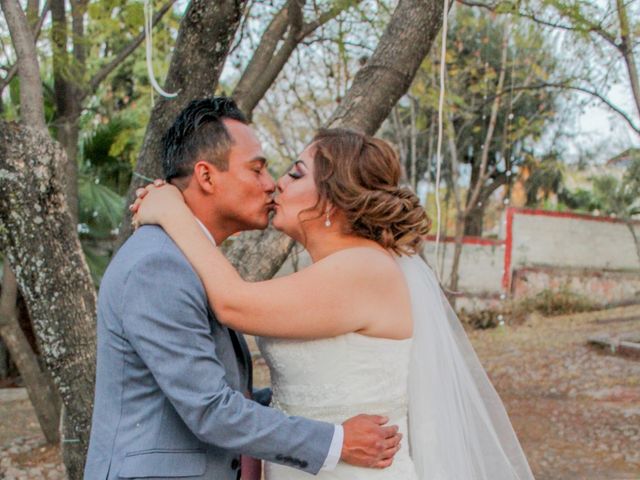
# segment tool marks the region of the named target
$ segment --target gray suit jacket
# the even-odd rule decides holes
[[[98,305],[98,342],[96,387],[91,437],[85,472],[86,480],[183,478],[189,479],[234,480],[240,478],[239,453],[291,466],[313,474],[318,472],[327,456],[334,431],[334,425],[296,417],[290,417],[245,398],[243,394],[250,384],[250,359],[245,358],[246,344],[241,336],[221,325],[209,309],[204,287],[188,262],[172,240],[158,227],[146,226],[139,229],[121,248],[110,264],[101,283]]]

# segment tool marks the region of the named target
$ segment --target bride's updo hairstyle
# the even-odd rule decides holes
[[[318,205],[322,213],[328,203],[345,214],[348,224],[349,232],[374,241],[397,254],[414,254],[420,251],[424,236],[428,233],[431,223],[418,198],[411,189],[399,185],[401,177],[401,165],[395,150],[385,141],[356,131],[345,129],[321,129],[311,142],[315,148],[314,165],[314,177],[320,199]]]

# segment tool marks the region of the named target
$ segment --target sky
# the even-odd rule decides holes
[[[587,108],[577,119],[575,130],[578,134],[577,138],[569,147],[571,151],[576,152],[583,146],[591,146],[595,148],[601,147],[594,159],[598,163],[603,162],[627,148],[634,147],[640,147],[640,136],[636,133],[616,114],[606,107],[600,104],[596,104]],[[633,101],[630,97],[630,88],[622,85],[617,85],[612,88],[610,99],[613,103],[631,114],[634,113]]]

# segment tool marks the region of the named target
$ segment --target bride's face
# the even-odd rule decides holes
[[[318,201],[319,197],[314,178],[314,158],[315,148],[311,144],[302,152],[300,156],[277,182],[277,195],[275,199],[275,214],[272,221],[274,227],[298,241],[303,241],[305,234],[315,227],[322,224],[324,218],[317,218],[320,213],[316,210],[311,210]]]

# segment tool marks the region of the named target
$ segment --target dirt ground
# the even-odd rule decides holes
[[[469,336],[506,406],[537,480],[640,480],[640,358],[617,355],[589,345],[587,339],[600,334],[617,336],[631,334],[640,335],[640,305],[601,312],[549,318],[535,317],[518,326],[499,327],[492,330],[470,332]],[[28,400],[0,401],[0,452],[7,452],[17,437],[34,439],[41,435]],[[60,458],[54,449],[38,446],[29,456],[23,453],[10,456],[13,472],[21,471],[24,478],[31,478],[28,473],[36,465]],[[268,384],[268,371],[258,357],[255,370],[255,382],[257,386]],[[0,463],[0,478],[9,478],[4,475]]]

